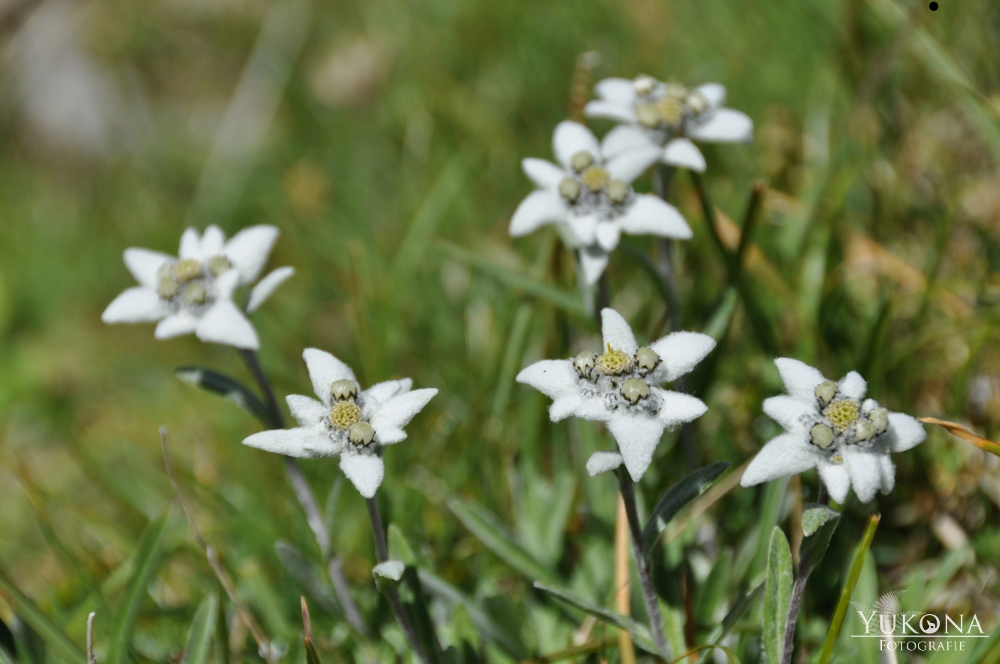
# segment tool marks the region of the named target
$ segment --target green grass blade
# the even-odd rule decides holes
[[[793,579],[792,557],[787,539],[781,529],[775,526],[772,532],[767,561],[767,576],[765,592],[763,635],[763,644],[767,662],[781,662],[784,650],[786,625],[789,616]]]
[[[512,534],[493,513],[478,504],[456,498],[448,501],[448,507],[463,524],[492,551],[509,565],[532,580],[552,584],[561,582],[556,574],[543,566],[514,541]]]
[[[709,488],[715,481],[731,464],[727,462],[718,462],[702,468],[687,476],[667,490],[655,506],[643,531],[643,553],[648,556],[656,544],[660,536],[670,522],[677,514],[683,508]]]
[[[185,645],[184,655],[181,664],[206,664],[209,656],[216,627],[217,615],[219,608],[219,597],[213,592],[203,600],[197,610],[190,626]]]
[[[86,654],[50,619],[27,597],[17,589],[0,568],[0,593],[20,619],[38,634],[57,656],[68,664],[80,664],[86,661]]]
[[[338,616],[343,614],[339,603],[332,589],[322,578],[313,566],[300,552],[287,542],[280,540],[275,545],[276,554],[281,564],[295,583],[305,595],[325,612],[331,615]]]
[[[128,584],[125,602],[118,616],[106,660],[107,664],[122,664],[128,660],[128,653],[136,620],[141,603],[148,593],[148,586],[158,566],[162,549],[162,542],[167,520],[166,514],[149,524],[141,539],[134,557],[135,563],[133,575]]]

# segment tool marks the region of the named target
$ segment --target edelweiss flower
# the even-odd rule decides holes
[[[607,265],[608,255],[618,244],[621,233],[648,234],[687,239],[693,234],[676,208],[653,195],[635,193],[630,183],[659,158],[661,150],[654,144],[620,153],[613,159],[606,159],[598,141],[587,128],[576,122],[564,121],[557,126],[553,138],[553,151],[561,167],[541,159],[527,158],[522,163],[525,174],[539,187],[518,206],[511,221],[509,231],[515,237],[525,235],[546,224],[557,223],[571,230],[567,243],[581,248],[581,262],[587,283],[595,283]]]
[[[924,441],[926,434],[919,421],[908,415],[888,411],[872,399],[865,399],[867,383],[857,372],[850,372],[837,383],[828,380],[816,369],[789,357],[774,360],[789,393],[764,400],[763,411],[787,430],[766,444],[744,473],[741,484],[745,487],[816,468],[831,497],[838,502],[843,503],[851,486],[862,503],[871,501],[879,489],[888,494],[894,485],[896,471],[888,453],[905,451]]]
[[[253,283],[260,273],[278,236],[278,228],[261,225],[242,230],[227,242],[222,229],[213,225],[207,228],[201,238],[195,229],[189,228],[182,235],[178,258],[146,249],[130,248],[124,252],[124,263],[140,285],[123,291],[103,312],[102,320],[107,323],[135,323],[160,321],[155,331],[155,338],[164,339],[194,333],[203,341],[221,343],[241,348],[258,349],[259,342],[256,332],[244,314],[231,300],[236,287]],[[247,312],[257,309],[282,282],[295,272],[291,267],[275,269],[254,287],[248,301]]]
[[[549,414],[553,422],[573,416],[588,420],[605,422],[617,442],[619,452],[597,452],[588,460],[587,468],[591,476],[616,468],[624,463],[634,481],[639,481],[651,462],[653,453],[664,431],[700,417],[708,409],[702,401],[692,396],[662,389],[658,385],[675,379],[691,371],[715,346],[715,341],[707,335],[688,332],[676,332],[666,336],[647,347],[639,347],[627,322],[614,310],[607,308],[602,311],[604,352],[600,355],[587,351],[567,360],[544,360],[531,365],[518,374],[516,381],[530,385],[553,399]]]
[[[331,354],[315,349],[306,349],[303,354],[318,401],[305,396],[289,395],[286,400],[293,416],[301,426],[287,430],[271,430],[255,434],[242,441],[246,445],[267,451],[295,457],[311,458],[340,456],[340,468],[365,498],[372,498],[384,478],[384,466],[381,456],[384,447],[404,440],[407,435],[403,428],[437,393],[437,389],[422,389],[411,391],[412,382],[410,378],[379,383],[362,392],[351,369]]]
[[[641,76],[632,81],[620,78],[611,78],[600,81],[594,88],[601,99],[589,102],[584,109],[587,116],[616,120],[622,124],[607,134],[603,145],[607,159],[632,151],[664,146],[659,157],[664,163],[701,172],[705,170],[705,159],[692,140],[708,142],[748,142],[752,139],[753,121],[742,112],[722,107],[727,92],[721,84],[711,83],[691,89],[676,83],[662,83],[648,76]]]

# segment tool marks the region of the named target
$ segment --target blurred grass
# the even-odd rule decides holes
[[[551,617],[514,572],[483,548],[445,507],[450,498],[474,499],[532,538],[514,506],[525,502],[519,484],[568,470],[581,489],[566,520],[566,547],[555,567],[586,576],[586,589],[610,588],[595,548],[609,542],[614,491],[582,472],[590,450],[607,445],[588,425],[548,424],[543,396],[511,382],[512,371],[592,342],[572,298],[572,257],[547,250],[543,234],[512,241],[505,232],[513,207],[531,188],[517,165],[522,156],[549,157],[553,125],[565,117],[573,66],[581,52],[599,53],[598,77],[644,73],[691,82],[716,80],[728,86],[730,104],[755,118],[756,142],[749,146],[708,146],[707,187],[724,220],[742,218],[752,181],[765,177],[769,186],[740,285],[758,294],[781,351],[814,362],[830,376],[864,369],[873,395],[889,408],[964,422],[994,440],[1000,435],[1000,6],[987,0],[946,3],[932,15],[920,2],[777,0],[748,6],[735,0],[606,0],[598,3],[396,0],[295,5],[307,15],[300,51],[292,23],[281,23],[258,43],[259,30],[273,12],[289,8],[256,0],[138,4],[121,0],[56,5],[52,0],[16,15],[6,37],[0,105],[0,562],[16,584],[82,642],[86,612],[106,602],[119,608],[126,593],[134,553],[149,519],[163,513],[172,495],[158,456],[157,427],[168,424],[173,433],[178,475],[193,495],[205,534],[222,548],[234,577],[272,636],[296,644],[298,599],[274,552],[278,538],[314,559],[318,552],[276,458],[239,445],[256,425],[237,409],[184,386],[171,371],[187,363],[246,377],[234,352],[190,339],[154,342],[150,326],[103,326],[99,312],[130,280],[120,253],[128,245],[173,252],[184,224],[217,222],[230,233],[253,223],[275,223],[283,231],[272,262],[298,273],[254,319],[264,341],[261,356],[281,395],[308,391],[302,348],[316,346],[335,353],[357,369],[362,384],[407,375],[442,392],[387,457],[387,518],[413,543],[425,567],[472,595],[532,605],[539,649],[568,647]],[[996,460],[938,431],[898,462],[897,490],[871,507],[853,502],[834,540],[829,560],[844,559],[860,535],[864,514],[880,510],[885,517],[873,547],[880,592],[921,575],[931,579],[954,552],[975,549],[915,608],[976,611],[996,625],[1000,473]],[[697,381],[710,413],[696,423],[700,462],[743,461],[777,430],[760,412],[760,401],[781,389],[741,303],[723,337],[710,379]],[[179,653],[196,608],[215,587],[176,514],[166,524],[163,561],[139,612],[134,649],[153,660]],[[678,177],[674,197],[695,230],[677,249],[684,329],[708,330],[713,314],[729,302],[727,275],[688,180]],[[783,524],[788,506],[766,489],[736,489],[703,519],[717,547],[704,554],[690,532],[682,550],[713,558],[719,545],[737,550],[753,530],[758,503]],[[656,284],[626,251],[611,262],[612,304],[648,337],[664,314]],[[363,502],[349,487],[332,517],[335,546],[351,581],[369,587],[374,560]],[[32,102],[62,76],[89,83],[102,94],[73,96],[78,89],[65,87],[77,124],[51,121]],[[684,473],[683,456],[669,433],[641,487],[648,504]],[[820,566],[810,584],[805,613],[829,618],[843,575],[836,565]],[[88,78],[66,64],[65,43],[36,27],[47,16],[66,15],[83,60],[104,78]],[[273,53],[259,65],[278,87],[249,86],[247,103],[231,103],[251,53]],[[335,461],[303,464],[323,503],[337,473]],[[110,638],[110,617],[98,622],[98,640]],[[639,250],[657,251],[647,237],[628,241]],[[816,476],[804,476],[806,497],[815,496]],[[287,83],[268,63],[287,62]],[[105,132],[81,134],[87,117]]]

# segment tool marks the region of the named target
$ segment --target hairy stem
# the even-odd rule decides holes
[[[302,508],[319,547],[323,559],[326,563],[336,593],[347,620],[359,634],[368,635],[368,629],[360,611],[351,594],[342,570],[342,564],[338,556],[332,552],[329,534],[321,511],[313,493],[296,459],[283,454],[284,464],[295,494]],[[279,429],[285,428],[284,417],[272,386],[260,363],[256,351],[240,349],[240,354],[263,395],[272,426]]]
[[[784,638],[784,646],[781,664],[790,664],[794,651],[794,638],[798,615],[809,573],[801,573],[801,570],[799,576],[795,579],[790,600],[788,616],[786,622]]]
[[[386,596],[389,602],[390,606],[412,649],[422,663],[430,664],[430,660],[422,645],[410,620],[406,613],[395,585],[386,582]],[[389,554],[382,522],[376,498],[372,497],[366,500],[372,528],[377,559],[380,564],[389,561]]]
[[[620,470],[618,474],[620,483],[620,489],[628,519],[629,528],[632,536],[633,550],[645,605],[650,621],[654,641],[663,656],[669,661],[671,658],[670,649],[665,637],[662,618],[658,603],[658,599],[649,567],[643,553],[643,538],[642,531],[639,521],[635,498],[634,484],[631,478],[625,470]]]

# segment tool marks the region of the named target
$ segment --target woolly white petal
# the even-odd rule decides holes
[[[602,99],[624,105],[632,104],[636,98],[635,82],[623,78],[613,77],[599,81],[595,86],[595,93]]]
[[[860,374],[855,371],[851,371],[842,378],[839,382],[839,388],[841,393],[850,398],[860,401],[864,398],[867,388],[867,384],[864,378]]]
[[[805,425],[810,417],[814,417],[817,412],[814,400],[808,402],[789,395],[780,395],[766,399],[763,403],[763,412],[788,431],[805,431]]]
[[[125,250],[123,258],[126,267],[140,285],[155,289],[158,283],[157,272],[166,262],[173,260],[173,257],[163,253],[140,248],[130,248]]]
[[[569,227],[582,245],[592,245],[596,240],[596,231],[599,219],[596,215],[590,214],[585,215],[569,217],[567,222]]]
[[[610,160],[624,152],[654,148],[659,149],[658,145],[651,139],[648,133],[634,126],[628,125],[619,125],[606,134],[601,143],[601,148],[605,158]]]
[[[314,456],[304,449],[305,441],[316,436],[312,431],[302,428],[295,428],[286,430],[272,430],[256,433],[244,439],[242,444],[266,451],[301,458],[310,458]]]
[[[376,432],[385,429],[403,429],[417,413],[419,413],[438,392],[436,388],[424,388],[400,394],[389,399],[380,405],[370,417],[369,422]]]
[[[778,436],[766,443],[747,468],[741,479],[741,486],[748,487],[778,478],[803,472],[817,465],[817,455],[810,447],[805,435],[800,433],[786,433]]]
[[[240,273],[235,269],[230,269],[217,277],[215,282],[216,296],[217,299],[231,299],[240,282]]]
[[[611,159],[604,165],[611,177],[630,183],[644,172],[652,165],[661,159],[661,149],[654,145],[650,145],[622,152]]]
[[[853,490],[861,502],[866,503],[871,501],[882,485],[882,477],[878,457],[880,453],[866,450],[856,449],[852,446],[843,446],[842,453],[844,464],[850,477]]]
[[[889,455],[887,454],[882,454],[877,456],[881,479],[881,489],[882,493],[887,494],[893,490],[895,483],[895,467]]]
[[[389,445],[399,443],[407,438],[407,434],[403,429],[394,427],[383,427],[375,432],[374,441],[382,445]]]
[[[710,107],[715,108],[724,104],[726,97],[726,90],[723,85],[716,83],[708,83],[697,87],[696,91],[701,93],[708,101]]]
[[[832,499],[838,503],[844,503],[848,494],[851,482],[848,472],[844,464],[834,464],[824,460],[816,465],[821,479]]]
[[[155,338],[163,340],[193,333],[196,331],[199,322],[198,318],[189,312],[182,310],[174,314],[168,316],[161,321],[156,328],[154,334]]]
[[[314,399],[301,395],[287,395],[286,401],[292,415],[301,426],[307,428],[319,425],[328,414],[329,410],[325,405]]]
[[[210,225],[205,229],[200,242],[200,252],[202,257],[207,258],[218,255],[222,252],[225,241],[225,234],[219,226],[215,225]]]
[[[248,314],[256,311],[273,293],[277,288],[295,273],[294,268],[286,266],[275,269],[258,282],[251,291],[247,307]]]
[[[380,457],[373,454],[361,453],[348,449],[341,454],[340,468],[361,494],[364,498],[373,498],[384,477],[384,463]]]
[[[581,265],[585,280],[588,285],[595,284],[606,269],[608,262],[609,255],[598,247],[585,247],[580,252],[580,257]]]
[[[101,318],[104,323],[130,323],[153,322],[162,318],[168,314],[169,310],[167,306],[154,290],[141,286],[127,289],[116,297],[103,312]]]
[[[584,115],[590,118],[596,118],[607,119],[619,122],[628,123],[635,122],[636,118],[634,110],[629,106],[625,106],[617,103],[604,100],[594,100],[588,102],[584,108]]]
[[[201,317],[195,331],[198,338],[204,341],[223,344],[245,349],[255,350],[259,348],[259,340],[256,332],[244,313],[230,300],[219,300]]]
[[[613,222],[599,221],[595,230],[595,238],[600,248],[609,253],[617,247],[620,239],[621,230],[617,224]]]
[[[688,422],[695,420],[707,411],[707,405],[699,399],[687,394],[666,390],[656,387],[651,387],[651,391],[661,399],[662,405],[657,416],[662,425],[671,429]]]
[[[592,454],[587,462],[586,467],[588,473],[591,477],[595,477],[599,474],[613,470],[622,465],[623,461],[622,455],[617,452],[599,451]]]
[[[332,383],[338,380],[349,380],[357,382],[353,371],[344,363],[332,355],[319,349],[310,348],[303,351],[303,358],[306,364],[315,393],[325,405],[329,405],[331,397],[330,387]]]
[[[905,414],[893,412],[889,412],[889,425],[888,438],[891,449],[895,452],[901,452],[909,450],[925,440],[926,432],[922,424],[917,419]]]
[[[683,217],[677,209],[656,196],[648,194],[638,194],[635,201],[624,215],[618,220],[623,231],[630,234],[648,234],[681,239],[691,239],[692,231]]]
[[[554,164],[546,160],[534,158],[527,158],[522,160],[522,168],[529,179],[539,187],[544,188],[555,189],[560,183],[563,178],[567,176],[566,172]]]
[[[705,334],[683,331],[669,334],[650,345],[651,349],[659,355],[661,362],[654,372],[653,382],[674,381],[679,377],[688,373],[716,346],[715,339]]]
[[[243,283],[251,283],[255,281],[261,272],[278,237],[279,231],[276,227],[267,225],[258,225],[244,229],[236,234],[226,243],[223,251],[225,255],[239,272]]]
[[[552,399],[565,395],[578,393],[578,376],[570,360],[543,360],[534,363],[522,369],[516,377],[517,382],[529,385]]]
[[[659,420],[646,416],[637,416],[623,413],[614,415],[607,423],[608,429],[616,440],[624,463],[634,482],[640,481],[652,460],[652,456],[663,434],[664,426]]]
[[[180,242],[178,255],[180,259],[192,259],[201,260],[203,257],[200,251],[200,237],[198,231],[193,228],[187,228],[182,234]]]
[[[753,133],[753,122],[746,114],[732,109],[724,108],[717,108],[708,119],[687,129],[688,136],[696,140],[710,142],[751,142]]]
[[[340,455],[343,450],[344,444],[339,442],[337,443],[333,442],[326,434],[321,435],[314,435],[304,441],[303,446],[304,453],[310,458],[322,458]]]
[[[616,311],[610,308],[604,308],[601,313],[602,321],[602,331],[604,348],[609,344],[613,350],[620,350],[628,354],[634,354],[638,347],[631,328],[625,319]]]
[[[549,408],[550,421],[557,422],[570,416],[574,416],[589,421],[607,421],[611,416],[611,412],[607,408],[603,400],[599,396],[588,397],[578,393],[574,393],[557,397]]]
[[[818,370],[798,360],[790,358],[776,358],[774,362],[790,395],[806,400],[815,399],[815,388],[827,379]]]
[[[407,379],[383,381],[372,386],[362,392],[363,409],[363,415],[367,418],[383,403],[389,399],[399,394],[407,392],[412,388],[412,379],[406,378]]]
[[[558,162],[568,170],[571,168],[571,159],[574,154],[583,151],[589,152],[597,163],[601,163],[601,154],[599,145],[593,133],[582,124],[571,121],[563,121],[558,124],[553,135],[553,150]]]
[[[526,235],[547,224],[560,222],[565,220],[567,215],[567,208],[561,197],[552,190],[536,190],[527,196],[517,207],[509,225],[509,234],[514,237]]]
[[[404,573],[405,565],[403,562],[395,560],[389,560],[375,566],[372,571],[373,575],[388,579],[395,581],[399,581]]]
[[[693,142],[686,138],[680,137],[672,140],[663,148],[662,157],[663,162],[675,166],[688,169],[699,172],[704,172],[706,168],[706,162],[704,157],[701,152]]]

